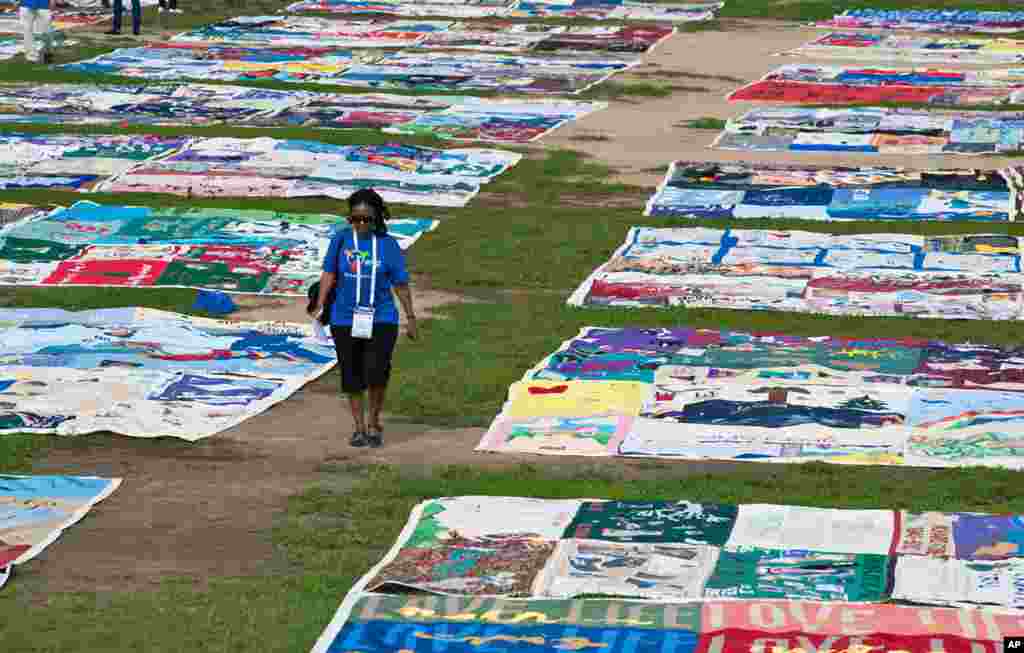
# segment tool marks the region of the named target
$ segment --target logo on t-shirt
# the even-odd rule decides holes
[[[371,258],[369,253],[361,250],[347,249],[343,249],[343,254],[347,262],[349,272],[355,274],[357,270],[357,263],[360,263],[365,269],[370,267]],[[379,265],[379,260],[376,264]]]

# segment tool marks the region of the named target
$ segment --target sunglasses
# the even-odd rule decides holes
[[[349,217],[349,222],[353,224],[370,224],[375,220],[371,217]]]

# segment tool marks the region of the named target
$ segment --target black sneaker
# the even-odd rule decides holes
[[[368,443],[367,434],[362,431],[358,430],[352,433],[350,440],[350,446],[355,447],[365,447]]]
[[[378,448],[382,446],[382,431],[378,428],[370,428],[366,435],[367,444],[372,448]]]

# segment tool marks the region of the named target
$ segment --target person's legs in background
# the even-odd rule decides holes
[[[35,35],[35,29],[34,24],[36,20],[36,11],[27,7],[21,7],[19,11],[19,16],[21,20],[23,32],[23,53],[27,61],[35,63],[39,62],[39,56],[36,50],[37,46],[34,39]]]
[[[39,57],[43,63],[49,63],[51,59],[52,47],[51,16],[51,10],[47,9],[36,10],[35,28],[39,38],[39,42],[41,46]]]
[[[119,34],[121,29],[122,21],[122,17],[124,9],[123,0],[113,0],[113,8],[112,29],[106,34]]]
[[[132,30],[134,35],[140,35],[142,13],[141,0],[131,0],[132,22]]]

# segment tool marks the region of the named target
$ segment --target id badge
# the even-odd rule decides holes
[[[375,309],[366,307],[357,307],[353,315],[352,330],[351,334],[353,338],[372,339],[374,310]]]

